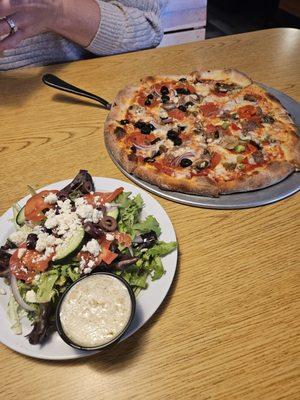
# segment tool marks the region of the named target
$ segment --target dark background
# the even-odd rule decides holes
[[[270,28],[281,27],[291,27],[300,29],[300,0],[207,0],[207,16],[206,39],[221,36]]]

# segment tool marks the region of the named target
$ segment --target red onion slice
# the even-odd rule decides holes
[[[10,283],[13,295],[18,304],[24,309],[28,311],[35,311],[35,307],[31,306],[25,302],[20,294],[17,284],[17,280],[15,276],[12,273],[10,276]]]
[[[139,150],[149,150],[154,148],[156,147],[155,143],[154,145],[138,145],[134,143],[132,144]]]
[[[167,124],[172,122],[173,120],[173,118],[169,117],[164,119],[161,118],[161,123],[163,124]]]

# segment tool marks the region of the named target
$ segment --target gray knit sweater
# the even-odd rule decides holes
[[[87,48],[83,48],[72,42],[53,33],[46,33],[24,40],[16,49],[4,51],[4,54],[0,54],[0,71],[29,66],[45,65],[91,57],[91,55],[108,55],[157,46],[162,38],[163,32],[160,21],[160,12],[168,0],[121,0],[117,1],[105,0],[96,0],[101,10],[101,20],[95,37]]]

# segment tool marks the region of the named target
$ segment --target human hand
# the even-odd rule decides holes
[[[16,47],[18,43],[25,39],[47,31],[52,30],[55,23],[58,18],[62,13],[62,0],[0,0],[0,18],[10,17],[16,26],[17,31],[11,34],[11,30],[8,22],[4,18],[0,22],[0,37],[5,38],[0,41],[0,51]]]
[[[83,5],[83,0],[0,0],[0,51],[1,52],[7,49],[14,48],[24,39],[35,36],[43,32],[52,31],[73,41],[84,47],[88,46],[96,34],[100,21],[100,8],[95,0],[85,0]],[[1,18],[9,17],[13,21],[17,28],[16,32],[12,33],[9,23],[4,19]]]

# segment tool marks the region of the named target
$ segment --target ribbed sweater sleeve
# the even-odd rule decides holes
[[[89,51],[97,55],[107,55],[130,51],[157,46],[161,41],[163,34],[160,18],[160,12],[167,2],[167,0],[138,0],[106,1],[96,0],[100,8],[101,16],[100,22],[97,33],[87,49]]]

